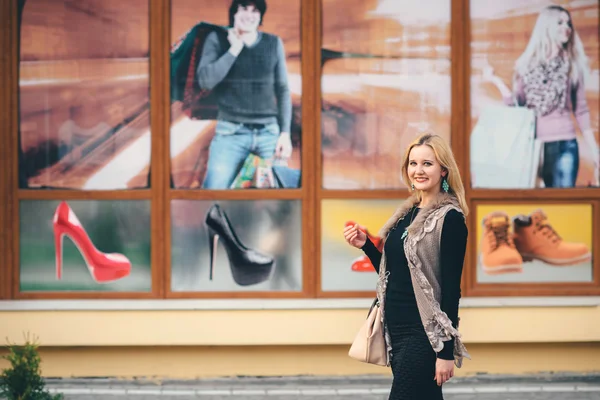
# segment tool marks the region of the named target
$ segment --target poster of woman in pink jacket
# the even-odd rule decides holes
[[[488,173],[478,173],[476,161],[471,163],[473,187],[497,188],[494,175],[508,175],[529,174],[533,176],[530,187],[563,188],[598,186],[599,163],[598,130],[598,1],[582,1],[568,9],[560,5],[550,5],[547,1],[494,3],[487,1],[472,2],[472,82],[471,99],[474,134],[481,137],[472,139],[478,148],[471,148],[472,156],[475,152],[486,153],[485,144],[512,141],[513,147],[506,146],[517,158],[497,158],[498,162],[512,160],[501,165],[486,164]],[[528,134],[527,127],[514,123],[510,126],[501,120],[516,120],[503,107],[526,109],[532,114],[531,135],[537,146],[523,147],[516,136]],[[486,107],[496,105],[495,117],[504,129],[482,129],[483,121],[477,127],[478,119],[484,115],[489,126],[494,118]],[[528,171],[520,167],[522,162],[529,164]]]

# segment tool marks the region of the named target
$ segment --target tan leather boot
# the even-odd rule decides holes
[[[523,261],[521,256],[517,250],[509,232],[510,224],[509,216],[503,212],[494,212],[485,217],[483,221],[483,229],[481,241],[481,261],[484,272],[492,275],[506,273],[513,273],[522,272],[522,265]]]
[[[558,266],[565,266],[583,263],[591,260],[591,253],[589,248],[583,243],[577,243],[565,242],[549,223],[546,216],[542,210],[537,210],[528,216],[524,215],[519,215],[514,218],[514,242],[524,261],[529,261],[536,259],[543,261],[548,264]]]

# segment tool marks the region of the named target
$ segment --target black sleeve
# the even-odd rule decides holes
[[[447,314],[456,329],[458,325],[458,311],[461,294],[460,286],[467,241],[468,231],[462,214],[455,210],[450,210],[445,217],[441,237],[441,247],[440,254],[442,279],[441,286],[441,310]],[[453,360],[454,339],[444,343],[444,347],[437,355],[438,359]]]
[[[373,243],[367,235],[366,241],[362,248],[363,252],[367,255],[378,274],[379,272],[379,266],[382,258],[382,254]]]

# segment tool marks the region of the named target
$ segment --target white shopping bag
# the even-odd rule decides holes
[[[535,138],[535,116],[532,110],[522,107],[498,106],[487,106],[483,110],[470,136],[470,160],[471,180],[473,188],[507,189],[530,189],[535,187],[536,179],[541,151],[541,144]]]

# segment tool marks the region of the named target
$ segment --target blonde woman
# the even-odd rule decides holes
[[[454,375],[454,365],[461,366],[463,357],[469,357],[458,332],[458,313],[462,272],[468,233],[465,218],[468,212],[463,184],[453,155],[447,143],[437,135],[426,134],[419,137],[408,147],[403,158],[402,173],[404,181],[410,184],[411,195],[396,211],[382,228],[379,235],[384,242],[383,253],[379,251],[367,236],[363,227],[356,224],[344,228],[344,237],[349,244],[364,251],[378,271],[377,297],[383,314],[389,363],[394,377],[389,399],[418,399],[443,400],[441,386]]]
[[[484,79],[493,83],[502,94],[505,104],[512,106],[524,106],[534,111],[536,116],[536,138],[543,143],[543,155],[542,176],[545,187],[575,187],[579,167],[579,154],[575,125],[572,120],[574,116],[585,141],[594,167],[595,185],[599,185],[598,176],[600,154],[590,122],[590,115],[585,96],[585,77],[588,69],[587,62],[582,43],[574,28],[570,13],[563,7],[552,5],[543,9],[539,15],[529,42],[524,52],[515,63],[513,79],[513,91],[509,89],[500,78],[494,75],[491,67],[484,68]]]

